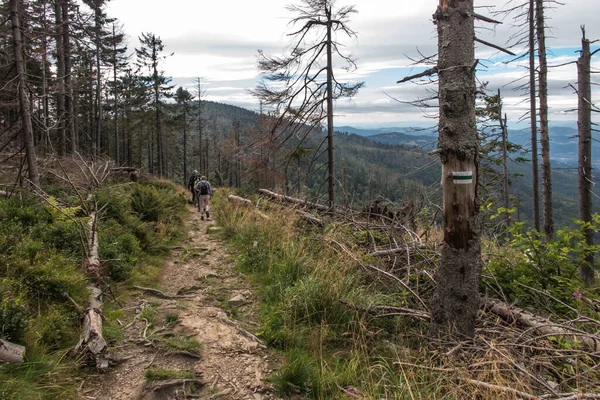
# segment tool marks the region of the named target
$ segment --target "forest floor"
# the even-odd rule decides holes
[[[214,221],[200,221],[200,214],[191,205],[185,219],[189,231],[188,238],[181,246],[174,249],[161,275],[160,289],[168,298],[157,297],[150,291],[140,290],[124,304],[125,315],[122,320],[124,337],[111,356],[125,361],[105,374],[88,376],[78,392],[81,399],[115,400],[136,399],[178,399],[191,398],[214,399],[272,399],[276,397],[265,379],[277,364],[276,357],[251,332],[256,330],[258,302],[246,277],[235,269],[235,262],[221,241],[210,233],[219,230]],[[195,339],[200,345],[197,358],[164,345],[169,337],[179,337],[184,342]],[[185,379],[168,380],[181,372],[201,380],[200,384],[184,383]],[[166,375],[160,380],[150,380],[144,375],[150,372]]]

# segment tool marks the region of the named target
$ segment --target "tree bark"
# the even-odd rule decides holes
[[[539,233],[541,229],[540,221],[539,178],[538,144],[537,131],[537,114],[536,81],[535,54],[535,0],[529,0],[529,35],[528,39],[529,43],[529,88],[530,110],[531,147],[532,175],[533,202],[534,224],[534,228]]]
[[[116,163],[119,164],[123,161],[120,158],[120,148],[121,142],[119,132],[119,116],[118,97],[119,91],[117,77],[117,44],[115,24],[113,22],[112,26],[113,40],[113,55],[112,59],[113,65],[113,80],[114,100],[113,98],[114,106],[114,136],[115,150],[114,155]]]
[[[21,117],[23,126],[22,130],[26,151],[29,179],[36,186],[40,185],[36,154],[34,142],[34,138],[31,114],[30,102],[26,92],[27,84],[26,74],[23,61],[23,53],[19,14],[19,0],[10,0],[10,14],[12,27],[14,55],[16,72],[17,72],[18,90]]]
[[[58,138],[59,139],[58,148],[58,154],[63,157],[66,153],[66,145],[67,143],[65,123],[65,73],[64,38],[62,33],[63,27],[62,5],[65,0],[55,0],[55,7],[56,51],[57,86],[57,99],[56,106]]]
[[[98,287],[96,283],[100,280],[101,267],[99,257],[99,250],[97,226],[97,213],[93,212],[89,215],[87,236],[88,252],[86,261],[87,273],[90,282],[88,286],[90,293],[82,324],[82,334],[76,349],[78,352],[82,347],[96,360],[96,366],[98,370],[106,370],[108,367],[108,346],[102,335],[103,326],[102,303],[101,298],[102,292]]]
[[[508,138],[507,140],[508,133],[506,124],[507,120],[506,114],[503,118],[502,113],[502,100],[500,91],[498,88],[499,110],[498,114],[502,135],[502,156],[503,178],[503,196],[505,212],[505,221],[507,228],[510,224],[510,214],[508,210],[510,206],[509,197],[509,184],[508,161]]]
[[[61,5],[62,11],[62,31],[64,51],[64,81],[65,125],[65,135],[68,139],[69,143],[69,152],[73,153],[77,153],[77,143],[74,120],[74,100],[73,95],[72,70],[70,36],[70,27],[69,4],[69,0],[63,0]]]
[[[334,156],[334,145],[333,106],[333,76],[332,53],[332,31],[331,8],[331,4],[326,10],[326,14],[328,19],[327,24],[327,125],[328,157],[328,202],[329,208],[333,210],[335,203],[335,179]]]
[[[0,361],[4,361],[14,363],[22,363],[25,351],[25,347],[20,345],[9,342],[5,340],[0,339]]]
[[[592,170],[592,156],[591,147],[592,143],[591,100],[591,85],[590,81],[591,71],[591,61],[590,42],[585,36],[585,30],[582,26],[582,52],[577,62],[578,72],[578,128],[579,132],[578,155],[579,209],[579,219],[587,223],[592,223],[592,189],[593,185]],[[580,277],[588,287],[595,283],[595,275],[593,267],[594,263],[594,255],[592,251],[584,253],[584,261],[580,267]],[[594,245],[593,237],[594,233],[592,229],[588,228],[584,228],[585,241],[588,246]]]
[[[547,79],[547,63],[545,38],[544,0],[536,0],[536,27],[538,46],[539,68],[540,129],[540,135],[542,162],[543,197],[544,215],[544,232],[547,240],[553,239],[554,229],[552,202],[552,190],[549,133],[548,120],[548,102]]]
[[[479,303],[478,280],[481,268],[480,227],[477,192],[479,143],[476,128],[475,105],[473,0],[460,0],[449,2],[440,0],[440,5],[434,17],[438,27],[439,113],[439,147],[442,164],[442,179],[444,226],[444,240],[440,262],[435,275],[436,286],[431,305],[432,318],[430,327],[433,334],[438,336],[447,334],[473,337]]]

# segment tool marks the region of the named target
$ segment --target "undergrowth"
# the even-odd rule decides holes
[[[220,233],[237,255],[237,267],[254,281],[261,300],[261,328],[257,334],[270,346],[281,351],[285,360],[280,369],[271,376],[272,384],[281,396],[288,398],[300,395],[316,399],[406,399],[522,398],[522,393],[567,393],[596,390],[599,375],[593,366],[599,358],[579,350],[576,340],[560,339],[557,347],[569,350],[569,358],[556,357],[557,338],[538,338],[530,332],[522,332],[500,324],[496,317],[483,315],[474,341],[460,343],[433,341],[428,335],[428,321],[398,311],[400,306],[410,309],[423,308],[412,293],[427,302],[433,290],[431,278],[438,254],[433,243],[411,253],[407,264],[405,255],[384,260],[365,255],[364,241],[370,236],[382,244],[384,238],[369,231],[357,235],[352,224],[331,221],[323,228],[314,227],[299,219],[293,211],[271,203],[262,203],[261,211],[268,215],[268,220],[251,210],[226,203],[226,193],[219,192],[215,199],[218,204],[217,219],[222,228]],[[552,311],[568,318],[572,308],[579,308],[574,294],[582,290],[575,270],[581,254],[575,244],[580,242],[574,231],[558,232],[558,241],[542,245],[541,240],[533,243],[534,257],[530,251],[531,239],[516,225],[511,242],[502,244],[490,241],[486,245],[486,266],[481,288],[538,311],[541,301]],[[384,275],[373,272],[375,267],[401,278],[407,287]],[[481,382],[496,385],[495,389],[483,386]],[[520,283],[540,291],[523,288]],[[593,289],[586,293],[593,297]]]
[[[44,200],[27,192],[21,192],[9,199],[0,198],[0,338],[26,346],[25,362],[20,365],[0,364],[0,399],[37,399],[74,398],[76,386],[71,376],[83,365],[78,358],[72,358],[69,351],[79,340],[81,312],[76,305],[85,306],[88,298],[87,279],[83,268],[86,216],[78,197],[64,187],[44,187],[45,191],[54,195]],[[164,181],[150,181],[139,184],[112,183],[95,190],[88,205],[97,204],[100,210],[98,222],[100,257],[109,279],[113,295],[120,296],[119,285],[147,283],[155,279],[171,244],[183,237],[182,216],[185,209],[185,200],[174,184]],[[106,297],[104,335],[110,345],[123,338],[115,319],[123,314]]]

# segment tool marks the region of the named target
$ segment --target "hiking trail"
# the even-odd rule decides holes
[[[213,220],[201,221],[200,214],[190,205],[185,217],[189,238],[173,250],[161,274],[160,289],[163,294],[145,290],[140,290],[123,305],[127,315],[121,320],[125,338],[112,353],[113,357],[126,360],[121,364],[110,368],[108,374],[87,376],[78,393],[82,399],[112,400],[147,399],[181,399],[190,398],[213,399],[243,399],[256,400],[276,398],[264,379],[276,365],[275,357],[251,332],[257,329],[257,302],[244,275],[235,270],[235,263],[219,239],[208,233],[219,229]],[[148,369],[163,369],[173,371],[193,371],[202,382],[199,392],[190,393],[189,386],[175,381],[149,381],[143,376]],[[162,337],[173,336],[196,339],[201,345],[198,358],[184,351],[171,351],[160,345]],[[148,324],[148,307],[156,312],[157,320],[177,317],[177,322]]]

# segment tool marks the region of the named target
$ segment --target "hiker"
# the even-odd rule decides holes
[[[198,171],[194,170],[188,181],[188,189],[191,191],[192,195],[192,204],[195,204],[196,200],[196,194],[194,188],[198,180]]]
[[[210,217],[209,210],[209,203],[212,192],[210,183],[207,181],[205,176],[201,176],[200,179],[194,187],[198,197],[198,211],[202,213],[201,216],[201,220],[204,220],[205,213],[208,221]]]

